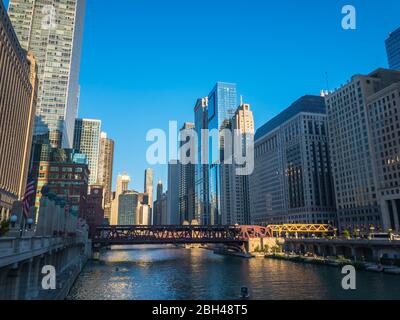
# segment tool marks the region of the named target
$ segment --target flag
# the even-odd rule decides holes
[[[31,199],[34,194],[35,196],[35,182],[33,179],[29,179],[27,184],[25,194],[23,200],[23,212],[26,219],[28,219],[30,206],[31,206]]]

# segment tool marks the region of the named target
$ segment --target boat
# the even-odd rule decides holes
[[[375,272],[379,273],[384,271],[384,269],[382,265],[368,265],[370,266],[366,266],[366,271]]]
[[[391,274],[400,275],[400,267],[392,266],[386,267],[388,266],[382,268],[384,268],[384,273]]]

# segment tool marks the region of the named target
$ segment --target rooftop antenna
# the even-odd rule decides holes
[[[328,72],[325,72],[326,82],[326,91],[327,89],[329,93],[330,88],[329,87],[329,81]]]

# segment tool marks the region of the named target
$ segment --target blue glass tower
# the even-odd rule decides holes
[[[221,134],[222,130],[228,127],[235,113],[237,105],[237,93],[236,84],[218,82],[208,96],[208,129],[211,130],[216,129],[220,132],[217,150],[212,150],[212,143],[209,144],[209,164],[208,168],[209,190],[209,195],[210,223],[215,225],[222,224],[222,214],[221,197],[222,197],[226,187],[223,182],[222,176],[222,169],[221,164],[223,161],[224,147],[223,138]],[[217,151],[217,155],[212,153]]]
[[[390,69],[400,70],[400,28],[397,29],[397,30],[391,33],[386,41],[386,47]]]

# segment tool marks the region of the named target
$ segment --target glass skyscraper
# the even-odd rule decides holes
[[[9,16],[22,47],[27,50],[32,50],[38,65],[38,72],[39,86],[36,113],[35,132],[36,141],[39,137],[48,140],[55,147],[71,148],[73,142],[74,124],[77,114],[79,91],[79,77],[85,6],[85,0],[10,0],[9,7]]]
[[[400,28],[398,28],[398,29],[391,33],[386,41],[386,47],[390,69],[400,70]]]
[[[225,193],[229,192],[229,186],[222,177],[224,156],[224,140],[222,130],[229,128],[237,106],[237,95],[236,84],[218,82],[208,96],[208,128],[210,132],[215,129],[219,131],[219,138],[217,142],[209,143],[209,160],[208,173],[209,193],[210,223],[216,225],[221,224],[223,212],[221,201]],[[218,148],[214,148],[216,144]]]

